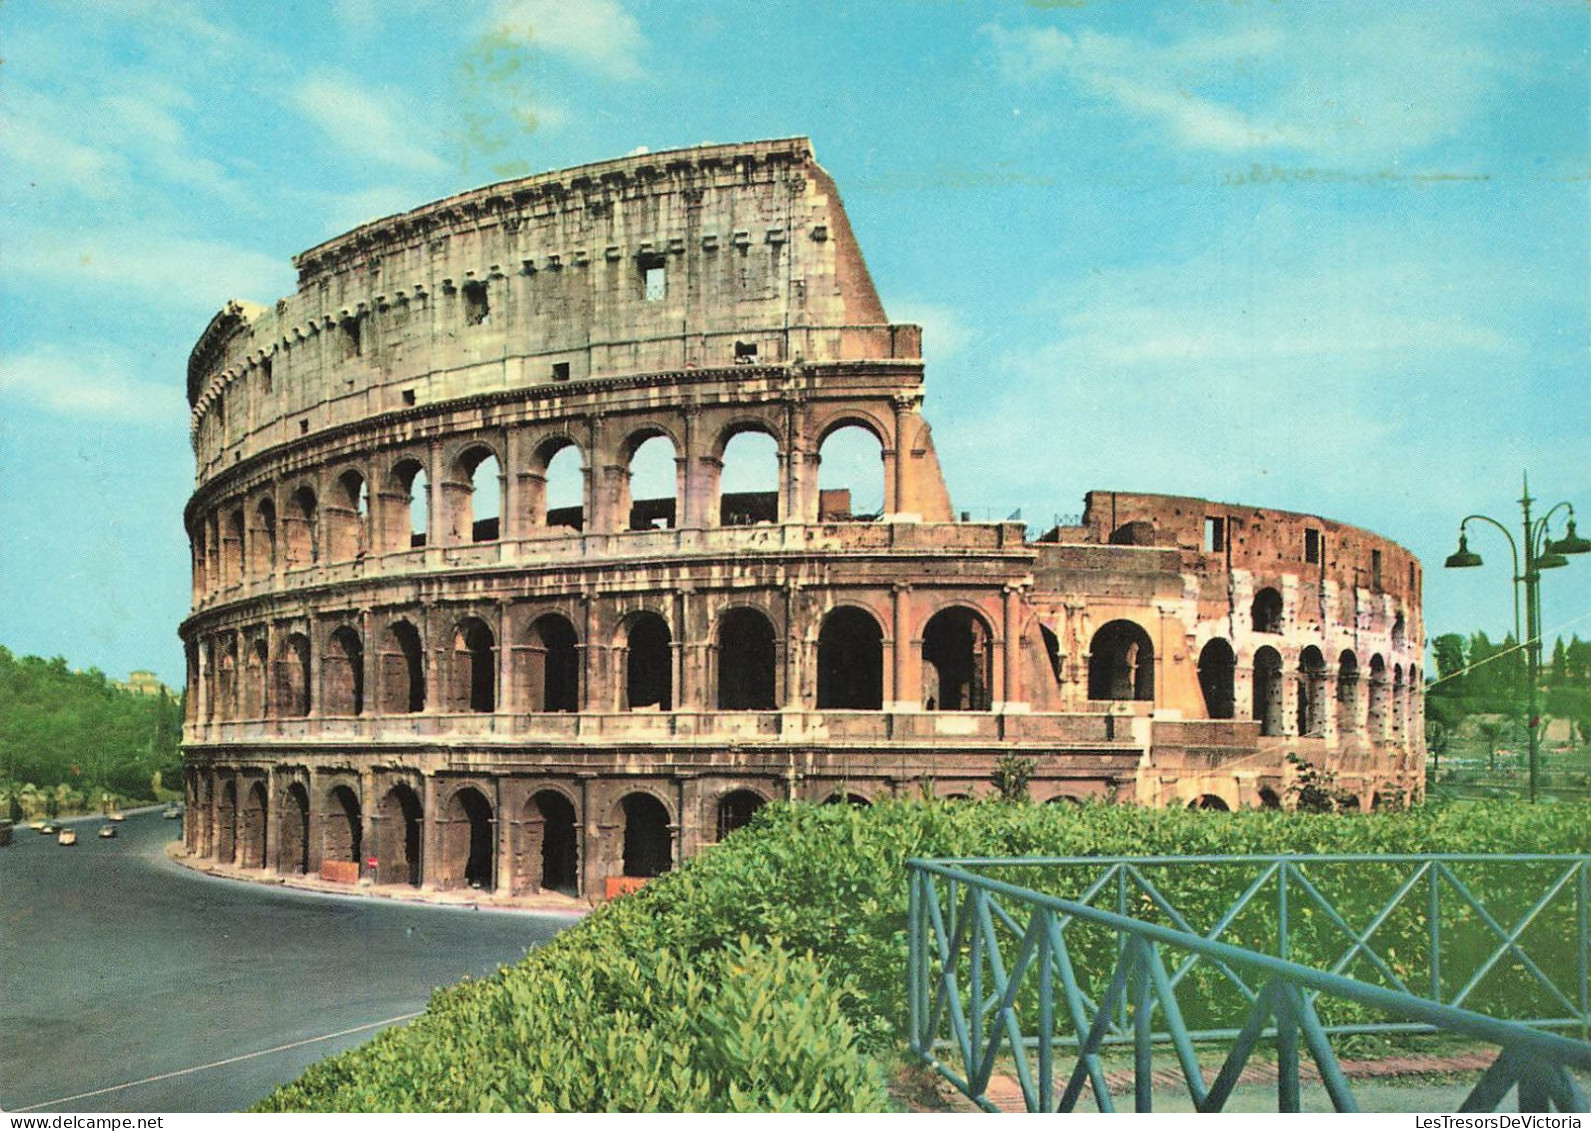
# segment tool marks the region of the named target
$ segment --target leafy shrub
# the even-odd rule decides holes
[[[1353,816],[1260,811],[1227,814],[1114,806],[1045,806],[887,802],[874,807],[774,805],[760,811],[752,826],[590,917],[494,978],[438,992],[424,1018],[317,1066],[264,1102],[263,1110],[878,1110],[885,1104],[881,1063],[897,1055],[905,1024],[906,888],[903,864],[907,857],[1298,854],[1559,853],[1585,851],[1591,806],[1427,806],[1409,812]],[[1191,923],[1208,930],[1240,889],[1229,870],[1183,868],[1164,884]],[[1397,883],[1393,866],[1371,861],[1329,872],[1332,899],[1361,929]],[[1289,925],[1293,958],[1306,963],[1343,952],[1345,939],[1325,914],[1299,902]],[[1411,971],[1424,968],[1425,927],[1415,903],[1376,932],[1377,946]],[[1499,871],[1468,882],[1501,922],[1521,913],[1542,889]],[[1214,972],[1195,970],[1187,981],[1189,1022],[1220,1019],[1236,998]],[[1275,945],[1274,901],[1259,901],[1222,935],[1229,941],[1262,949]],[[1011,868],[1003,877],[1075,898],[1088,879],[1082,872]],[[1444,936],[1443,969],[1459,969],[1458,939]],[[1139,898],[1130,913],[1165,923],[1164,911]],[[1101,941],[1100,978],[1108,974],[1114,944]],[[1521,987],[1503,977],[1497,994],[1518,995]],[[1553,919],[1540,927],[1549,934],[1573,928]],[[1363,963],[1343,972],[1364,977]]]

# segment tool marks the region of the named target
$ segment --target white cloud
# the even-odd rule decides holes
[[[187,411],[182,392],[176,386],[160,384],[130,375],[136,368],[127,358],[106,354],[69,353],[53,345],[43,345],[21,356],[0,359],[0,397],[18,400],[57,414],[121,420],[130,423],[165,424],[186,419]]]
[[[130,229],[109,231],[33,233],[10,249],[6,262],[12,274],[28,276],[46,286],[113,290],[119,300],[132,300],[155,306],[215,312],[229,298],[271,299],[292,290],[295,282],[290,264],[284,259],[213,242],[138,233]]]
[[[1212,33],[1205,18],[1193,29],[1148,32],[1132,37],[1084,31],[1068,34],[1055,27],[984,27],[1004,79],[1028,87],[1057,80],[1159,130],[1168,142],[1188,150],[1221,153],[1269,151],[1296,153],[1319,159],[1395,164],[1406,156],[1460,136],[1509,64],[1493,52],[1484,19],[1443,18],[1435,9],[1391,8],[1365,20],[1301,6],[1249,10],[1238,6],[1224,15],[1228,26]]]
[[[944,360],[959,353],[976,340],[977,332],[965,323],[956,309],[946,305],[909,299],[886,304],[892,322],[922,326],[924,356],[931,363]]]
[[[292,93],[293,104],[348,156],[370,160],[391,167],[432,175],[445,171],[445,163],[419,140],[429,134],[429,126],[416,116],[405,117],[392,111],[401,104],[392,96],[374,91],[351,76],[322,71],[305,78]]]
[[[631,80],[642,77],[639,59],[646,45],[637,21],[615,0],[507,0],[498,4],[490,21],[492,28],[511,34],[522,34],[528,29],[531,45],[568,57],[574,62],[593,67],[609,78]]]

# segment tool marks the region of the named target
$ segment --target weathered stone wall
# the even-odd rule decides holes
[[[198,483],[185,513],[193,549],[194,612],[182,628],[188,659],[189,850],[254,866],[438,886],[560,887],[599,897],[617,877],[651,875],[727,832],[772,798],[870,801],[894,793],[982,794],[1000,757],[1034,758],[1034,798],[1239,806],[1283,802],[1292,751],[1335,769],[1366,805],[1420,789],[1418,563],[1394,544],[1322,519],[1159,496],[1093,493],[1083,524],[1030,544],[1018,523],[955,523],[925,419],[919,329],[888,323],[834,188],[803,138],[635,157],[488,187],[361,228],[299,256],[300,290],[270,308],[231,302],[204,332],[189,366]],[[851,516],[846,493],[818,486],[825,441],[853,426],[876,440],[884,488],[881,515]],[[777,464],[763,492],[727,496],[721,484],[732,441],[748,432],[770,437]],[[636,499],[631,462],[656,437],[675,453],[672,495]],[[553,464],[576,453],[579,505],[548,505]],[[1204,522],[1224,522],[1221,549],[1205,549]],[[1231,661],[1212,675],[1204,660],[1223,645]]]

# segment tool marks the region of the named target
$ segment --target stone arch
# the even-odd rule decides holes
[[[621,708],[629,711],[650,709],[672,711],[673,671],[672,639],[667,622],[656,612],[641,611],[628,618],[624,627],[625,645],[622,655],[623,677],[619,682],[623,697]]]
[[[1150,634],[1141,626],[1131,620],[1117,619],[1107,623],[1094,634],[1090,644],[1088,663],[1090,700],[1130,700],[1152,702],[1155,696],[1154,649]]]
[[[620,446],[622,465],[617,494],[617,514],[624,530],[649,530],[659,528],[676,528],[679,524],[679,457],[682,447],[670,431],[657,424],[649,424],[633,430]],[[662,454],[665,444],[669,450],[667,455]],[[666,489],[666,495],[652,494]]]
[[[528,481],[528,510],[531,526],[538,528],[561,528],[582,531],[585,525],[587,496],[585,454],[579,443],[567,435],[560,433],[543,440],[532,456]]]
[[[387,791],[377,809],[377,882],[384,884],[403,884],[417,888],[422,882],[424,807],[417,793],[408,783],[398,782]]]
[[[215,837],[216,859],[223,864],[232,864],[236,857],[238,826],[238,795],[236,779],[228,778],[221,787],[219,800],[216,807],[216,824]]]
[[[771,710],[777,707],[777,672],[778,644],[773,624],[761,610],[746,605],[727,609],[719,618],[715,636],[717,667],[717,707],[721,710]]]
[[[834,805],[845,804],[857,808],[870,808],[873,803],[870,798],[858,792],[841,790],[830,794],[824,801],[823,805]]]
[[[265,782],[256,780],[249,786],[244,797],[239,822],[239,849],[241,866],[250,869],[263,869],[266,865],[266,847],[269,807]]]
[[[580,705],[581,658],[578,637],[571,621],[561,613],[547,612],[533,619],[525,628],[516,669],[519,674],[522,708],[530,712],[578,712]]]
[[[1215,637],[1205,644],[1199,655],[1198,676],[1208,719],[1231,719],[1235,717],[1235,682],[1236,656],[1229,642],[1220,637]]]
[[[449,660],[448,699],[447,710],[454,712],[493,713],[496,708],[497,649],[495,635],[489,625],[479,617],[468,616],[462,619],[455,626]]]
[[[438,870],[438,886],[444,888],[467,887],[491,891],[495,886],[496,842],[496,824],[492,805],[482,790],[473,785],[464,785],[454,790],[446,804],[439,845],[441,857]]]
[[[1403,611],[1398,611],[1395,616],[1390,634],[1391,645],[1394,650],[1401,651],[1406,645],[1406,622]]]
[[[1339,657],[1336,692],[1337,730],[1340,736],[1357,733],[1360,729],[1358,714],[1358,694],[1359,672],[1357,657],[1352,650],[1344,650]]]
[[[637,791],[627,795],[619,802],[623,823],[623,875],[635,877],[652,877],[671,870],[673,863],[673,838],[669,811],[661,801],[649,793]]]
[[[526,820],[532,827],[539,826],[539,837],[533,838],[535,865],[539,870],[539,888],[544,891],[559,891],[573,895],[579,891],[579,830],[576,806],[561,790],[544,788],[532,794],[525,807]]]
[[[1367,715],[1367,730],[1373,739],[1380,739],[1384,736],[1387,711],[1387,699],[1388,693],[1386,665],[1382,656],[1378,653],[1372,656],[1369,666],[1369,695]]]
[[[427,695],[423,646],[418,629],[407,620],[399,620],[389,625],[383,637],[381,660],[381,712],[388,714],[418,713],[425,709]]]
[[[725,792],[718,800],[716,808],[716,840],[721,842],[732,832],[750,823],[756,812],[768,803],[768,798],[758,791],[746,787]]]
[[[310,824],[308,790],[302,782],[290,783],[283,794],[282,811],[279,818],[277,864],[278,870],[286,874],[302,875],[309,871]]]
[[[501,534],[502,464],[495,449],[484,441],[474,441],[459,452],[445,486],[449,501],[451,542],[456,543],[476,543],[497,541]]]
[[[1200,795],[1189,802],[1188,808],[1197,810],[1227,812],[1231,811],[1231,806],[1220,795],[1213,793],[1206,793]]]
[[[249,543],[250,559],[250,573],[256,577],[268,577],[275,572],[277,553],[277,519],[275,502],[268,494],[257,501],[254,511],[253,527]]]
[[[1280,736],[1284,729],[1283,668],[1280,653],[1274,648],[1267,645],[1257,650],[1254,660],[1252,717],[1261,724],[1261,736]]]
[[[369,488],[364,476],[358,469],[350,468],[339,474],[333,492],[334,504],[327,504],[328,556],[332,561],[349,561],[364,555],[369,547]]]
[[[1282,595],[1276,588],[1266,587],[1256,592],[1251,607],[1251,620],[1252,632],[1267,634],[1279,634],[1283,632],[1284,608]]]
[[[764,420],[737,420],[718,434],[710,462],[714,472],[713,495],[717,500],[711,514],[712,521],[723,526],[740,526],[779,522],[782,516],[780,510],[781,446],[777,431]]]
[[[1296,714],[1297,732],[1300,736],[1321,737],[1325,734],[1327,670],[1324,658],[1318,646],[1309,645],[1300,654]]]
[[[336,784],[327,791],[325,812],[322,824],[322,861],[359,863],[362,849],[362,810],[359,798],[354,789],[346,784]]]
[[[1281,797],[1276,791],[1268,787],[1262,787],[1258,792],[1259,805],[1262,809],[1275,810],[1282,808]]]
[[[270,714],[268,683],[269,660],[267,641],[262,637],[257,637],[247,648],[244,662],[242,718],[263,719]]]
[[[275,690],[274,697],[275,713],[282,717],[307,717],[311,711],[310,662],[310,641],[303,632],[293,632],[282,639],[275,666]]]
[[[947,711],[988,710],[992,702],[993,634],[988,623],[979,612],[966,606],[952,605],[937,611],[925,624],[922,637],[923,702],[926,709]]]
[[[422,547],[427,544],[429,525],[429,478],[423,464],[415,457],[405,457],[392,466],[391,481],[396,497],[402,500],[401,512],[390,516],[387,549],[391,551]]]
[[[868,610],[852,605],[841,605],[830,610],[823,619],[817,636],[817,709],[852,710],[881,710],[883,705],[883,633],[878,621]]]
[[[318,559],[319,511],[316,491],[310,484],[302,484],[293,491],[289,499],[286,518],[284,522],[286,567],[290,569],[307,567]]]
[[[322,712],[331,716],[359,716],[364,712],[364,648],[358,629],[344,623],[331,633],[322,657]]]
[[[817,465],[818,505],[817,522],[871,520],[890,510],[884,471],[884,453],[889,447],[887,430],[868,417],[847,413],[830,421],[818,435],[813,458]],[[869,464],[876,451],[876,472]]]

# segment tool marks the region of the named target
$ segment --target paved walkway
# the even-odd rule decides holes
[[[377,885],[364,881],[354,884],[328,881],[315,874],[290,875],[220,864],[213,860],[188,856],[179,840],[166,845],[166,856],[180,866],[219,878],[347,897],[359,897],[487,910],[530,912],[581,917],[591,912],[592,906],[585,900],[554,892],[514,895],[470,889],[439,890],[399,885]]]

